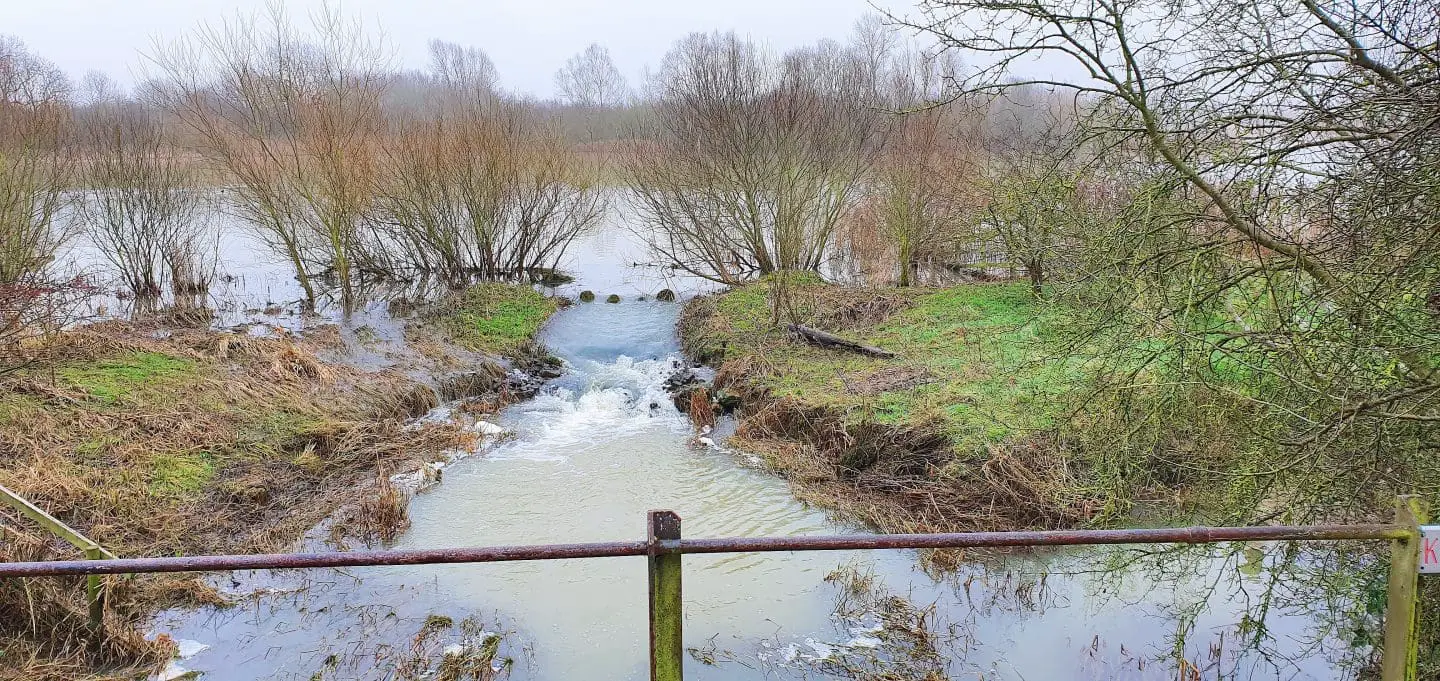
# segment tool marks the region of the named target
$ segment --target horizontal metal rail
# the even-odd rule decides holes
[[[1167,543],[1194,544],[1240,541],[1404,540],[1413,534],[1415,528],[1396,525],[1350,525],[1158,528],[1154,529],[992,532],[689,539],[658,542],[665,553],[696,554],[842,550],[983,548]],[[645,556],[649,547],[645,541],[410,550],[239,555],[0,563],[0,578],[111,574],[221,571],[226,570],[318,568],[444,564]]]
[[[683,638],[682,555],[697,554],[890,549],[938,549],[1141,544],[1200,544],[1237,541],[1293,541],[1390,540],[1392,547],[1381,677],[1386,681],[1414,681],[1415,664],[1415,604],[1417,591],[1419,526],[1426,520],[1426,509],[1417,497],[1399,497],[1394,524],[1236,527],[1198,527],[1113,530],[1039,531],[689,539],[682,538],[680,517],[671,511],[649,511],[645,541],[631,541],[442,549],[208,556],[0,563],[0,578],[87,575],[92,582],[105,574],[196,572],[253,569],[283,569],[446,564],[642,556],[648,559],[651,681],[683,681],[684,655]]]

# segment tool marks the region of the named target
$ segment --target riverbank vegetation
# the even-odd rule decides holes
[[[523,356],[543,324],[560,306],[555,298],[545,296],[531,288],[504,284],[490,283],[471,287],[436,306],[431,314],[453,342],[469,351],[513,358]]]
[[[389,479],[474,447],[481,435],[452,421],[416,424],[415,419],[446,400],[471,400],[477,410],[491,411],[524,394],[525,386],[510,386],[499,356],[508,354],[517,364],[547,361],[532,337],[557,304],[528,287],[496,283],[477,287],[421,314],[443,326],[448,336],[438,342],[420,329],[413,330],[434,358],[421,349],[420,367],[434,365],[434,380],[420,381],[403,365],[365,371],[333,358],[345,352],[332,335],[258,337],[206,330],[104,322],[54,334],[37,351],[44,353],[0,378],[0,482],[120,556],[149,556],[271,552],[287,549],[313,528],[324,530],[312,540],[339,543],[385,541],[406,525],[408,493]],[[104,645],[94,646],[81,582],[74,580],[9,580],[0,586],[0,643],[5,667],[32,679],[69,679],[100,669],[123,679],[152,670],[173,655],[166,642],[144,641],[139,632],[156,609],[186,605],[229,605],[221,595],[197,577],[145,577],[108,579]],[[22,516],[4,508],[0,561],[72,559],[74,551]],[[446,373],[458,361],[466,371]]]
[[[1277,18],[1284,34],[1256,31],[1250,15],[1215,3],[1164,21],[1117,7],[1079,15],[1041,3],[1031,13],[1002,2],[926,4],[929,21],[912,24],[952,53],[998,53],[1006,61],[964,70],[932,59],[948,89],[930,93],[903,59],[864,60],[864,39],[824,55],[847,78],[804,77],[800,94],[785,76],[814,65],[797,55],[768,69],[762,50],[739,40],[693,41],[676,48],[661,99],[691,126],[712,123],[753,156],[744,162],[787,179],[796,163],[772,150],[825,156],[846,169],[878,165],[862,135],[840,140],[743,141],[776,102],[800,97],[807,112],[867,100],[863,91],[818,96],[812,89],[836,82],[867,84],[862,66],[879,63],[885,82],[910,83],[911,102],[939,100],[927,110],[979,105],[979,112],[948,123],[950,148],[964,149],[933,208],[924,190],[856,192],[847,174],[820,174],[799,193],[835,200],[821,209],[786,198],[784,183],[735,188],[693,173],[679,184],[717,192],[701,209],[689,201],[703,192],[653,193],[649,176],[633,180],[643,202],[717,224],[671,260],[682,269],[696,252],[713,257],[710,265],[688,269],[729,284],[763,280],[715,302],[721,341],[740,362],[764,355],[766,344],[787,343],[766,379],[749,382],[777,398],[800,398],[858,419],[935,421],[964,457],[1016,421],[1028,437],[1061,413],[1099,438],[1089,487],[1104,518],[1117,519],[1154,485],[1225,491],[1224,518],[1237,523],[1382,517],[1396,492],[1436,493],[1440,475],[1424,463],[1437,385],[1436,251],[1428,227],[1436,216],[1429,148],[1435,70],[1432,50],[1411,39],[1432,27],[1416,15],[1367,6],[1319,7]],[[901,249],[928,242],[906,230],[934,223],[948,249],[1002,246],[967,264],[954,250],[927,270],[967,271],[973,280],[1024,274],[1030,281],[1027,306],[984,301],[988,295],[1023,296],[1017,289],[978,287],[962,293],[814,289],[814,273],[847,282],[853,274],[780,254],[838,237],[829,220],[864,225],[867,214],[879,238],[836,241],[835,251],[864,260],[857,246],[869,241]],[[845,387],[883,364],[855,358],[829,360],[782,338],[790,324],[828,326],[926,358],[892,363],[891,373],[915,372],[914,385],[867,403]],[[1094,84],[1015,80],[1005,68],[1014,60],[1051,48],[1096,75]],[[1055,386],[1017,410],[1011,390],[986,386],[983,373],[956,388],[957,375],[978,366],[1006,373],[1007,381]],[[649,217],[666,244],[684,243],[694,231],[657,209]],[[1007,335],[982,362],[979,324],[1007,327]],[[994,423],[970,422],[967,403],[983,398]],[[1044,374],[1013,373],[1009,365],[1051,357]],[[913,254],[894,276],[877,282],[913,283]],[[877,318],[843,318],[847,306],[889,311]],[[1026,357],[1032,334],[1048,338],[1040,356]],[[1041,94],[1041,86],[1074,90],[1069,101]],[[717,172],[715,178],[765,178],[764,172]],[[1182,61],[1146,61],[1183,46]],[[1155,49],[1109,51],[1135,39]],[[895,139],[895,129],[881,124],[874,139]],[[1053,382],[1074,367],[1078,383]],[[1049,446],[1063,450],[1079,443],[1061,437]],[[1242,41],[1210,40],[1222,30]],[[684,75],[698,62],[706,77]],[[731,157],[713,152],[710,168]],[[1263,17],[1269,6],[1243,5]],[[970,352],[972,361],[943,364]]]
[[[318,361],[309,342],[187,331],[159,341],[142,329],[111,323],[59,335],[44,370],[21,370],[6,377],[0,399],[0,481],[122,557],[278,551],[338,509],[371,498],[371,487],[388,475],[442,457],[445,450],[467,447],[475,435],[441,423],[413,429],[405,424],[437,402],[430,388],[396,372],[368,373]],[[92,650],[82,587],[77,580],[7,580],[0,589],[1,637],[7,667],[26,670],[30,678],[61,678],[89,667],[149,666],[170,656],[161,645],[144,643],[134,629],[156,608],[196,602],[220,603],[219,596],[195,578],[113,578],[108,586],[105,645]],[[39,527],[5,509],[5,536],[0,548],[4,561],[75,558]],[[367,519],[356,517],[351,530],[365,540]]]
[[[0,38],[0,437],[0,478],[124,553],[252,549],[318,518],[303,512],[263,537],[252,532],[288,508],[334,510],[309,498],[371,478],[400,460],[399,445],[417,437],[422,454],[447,445],[456,434],[398,427],[424,401],[394,378],[320,364],[289,341],[168,328],[164,340],[118,327],[77,328],[79,304],[108,288],[136,301],[133,312],[204,305],[219,256],[201,203],[235,217],[293,272],[307,311],[333,296],[348,313],[374,281],[440,281],[439,306],[426,318],[462,349],[529,362],[542,354],[528,342],[557,303],[527,288],[473,282],[552,277],[571,246],[611,209],[627,211],[655,266],[731,287],[689,303],[681,333],[687,352],[719,368],[711,391],[687,403],[706,426],[705,398],[741,409],[736,443],[760,452],[804,494],[889,531],[1189,523],[1248,524],[1386,520],[1396,493],[1440,501],[1440,467],[1432,463],[1440,386],[1440,280],[1436,16],[1424,2],[1232,2],[1099,4],[921,0],[915,13],[863,20],[850,37],[780,52],[732,33],[695,33],[680,40],[634,91],[597,44],[556,74],[563,100],[539,102],[504,91],[481,49],[435,41],[428,70],[403,71],[364,25],[327,8],[305,26],[283,10],[202,28],[145,56],[152,78],[127,93],[97,75],[79,85],[13,38]],[[17,649],[70,664],[72,635],[44,639],[31,593],[9,584]],[[82,234],[107,263],[77,274],[60,266]],[[825,333],[893,353],[857,354],[812,342]],[[55,592],[58,616],[78,616],[73,593]],[[19,536],[16,550],[47,556],[48,544]],[[1074,76],[1035,76],[1040,56]]]
[[[957,204],[961,223],[1003,243],[999,261],[981,257],[978,275],[1024,274],[1030,282],[923,291],[823,287],[810,275],[750,270],[764,279],[692,305],[683,334],[696,356],[723,359],[714,388],[746,397],[738,435],[806,489],[884,529],[987,529],[1193,522],[1240,524],[1388,521],[1397,493],[1440,500],[1440,469],[1431,462],[1440,359],[1434,167],[1435,18],[1415,4],[1202,3],[1174,12],[1147,5],[1077,7],[981,1],[922,4],[923,21],[895,18],[954,53],[990,55],[994,60],[950,74],[943,103],[981,102],[992,113],[1021,101],[1026,109],[968,139],[981,153]],[[884,360],[810,346],[795,325],[833,332],[898,354]],[[1091,77],[1073,81],[1018,76],[1011,66],[1042,53],[1068,61]],[[1068,92],[1066,101],[1035,97],[1043,88]]]
[[[809,324],[897,354],[893,359],[812,346],[768,322],[775,283],[761,282],[712,298],[691,300],[681,327],[686,350],[720,366],[712,387],[719,398],[738,397],[744,406],[736,445],[765,454],[770,464],[797,482],[797,492],[842,508],[885,531],[912,532],[1078,525],[1097,520],[1108,511],[1100,490],[1085,479],[1086,466],[1055,446],[1052,428],[1065,407],[1062,398],[1078,389],[1078,375],[1063,358],[1048,357],[1052,323],[1039,316],[1039,305],[1022,285],[995,284],[946,289],[844,289],[813,280],[788,285],[795,316]]]

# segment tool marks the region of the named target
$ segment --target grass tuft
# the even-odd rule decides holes
[[[440,306],[437,316],[440,325],[457,345],[471,351],[506,356],[522,350],[559,306],[556,299],[547,297],[530,287],[503,283],[485,283],[471,287]]]
[[[151,468],[149,488],[151,493],[160,496],[192,497],[203,491],[216,477],[216,469],[213,457],[210,453],[204,451],[195,453],[161,454],[154,457],[150,463]]]

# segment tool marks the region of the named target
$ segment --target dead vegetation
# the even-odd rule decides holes
[[[411,468],[473,442],[474,436],[449,425],[406,427],[430,402],[414,400],[417,383],[395,371],[369,373],[320,362],[305,343],[182,329],[158,334],[120,323],[103,323],[62,335],[48,346],[46,368],[12,373],[0,386],[0,482],[123,557],[281,550],[338,508],[354,507],[350,524],[361,539],[387,541],[405,524],[404,494],[388,482],[387,473]],[[114,678],[131,678],[170,656],[166,644],[144,642],[134,628],[156,607],[217,602],[218,596],[191,577],[109,577],[105,643],[91,647],[81,581],[62,579],[5,580],[0,586],[0,678],[13,673],[27,679],[74,678],[106,669]],[[74,549],[57,543],[23,518],[0,512],[0,561],[77,558]]]
[[[1049,443],[1037,441],[993,447],[985,461],[973,462],[957,460],[949,438],[938,425],[916,426],[874,423],[847,423],[845,416],[784,399],[771,402],[745,415],[731,443],[739,448],[762,455],[770,467],[790,480],[799,499],[839,510],[884,532],[942,532],[1036,528],[1064,528],[1084,525],[1096,515],[1095,503],[1076,491],[1080,487],[1068,466],[1068,458]],[[953,565],[961,556],[931,555],[937,566]]]
[[[396,670],[396,677],[402,681],[432,680],[437,681],[493,681],[508,677],[514,660],[499,653],[505,634],[487,629],[479,620],[467,618],[457,623],[450,617],[442,615],[430,615],[412,640],[409,651]]]
[[[363,498],[356,504],[340,526],[351,528],[351,534],[366,541],[393,542],[410,524],[408,509],[409,495],[394,484],[385,472],[381,470],[373,487],[374,493]]]
[[[893,593],[871,573],[851,564],[845,564],[828,574],[824,579],[838,588],[834,614],[837,620],[859,635],[821,663],[822,671],[858,681],[944,681],[948,679],[946,645],[957,638],[956,632],[939,620],[935,605],[921,606],[900,595]]]

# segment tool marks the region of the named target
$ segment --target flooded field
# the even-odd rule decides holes
[[[1239,558],[1223,553],[1176,555],[1168,570],[1134,567],[1114,573],[1105,569],[1128,554],[1088,550],[1043,555],[984,556],[955,574],[928,575],[915,552],[828,552],[686,557],[685,564],[687,675],[696,679],[781,678],[858,675],[866,669],[940,673],[963,679],[1173,679],[1182,659],[1207,678],[1320,680],[1349,676],[1338,664],[1348,650],[1307,614],[1273,604],[1264,613],[1265,636],[1248,646],[1242,627],[1272,586],[1264,569],[1237,570]],[[614,226],[574,247],[566,268],[578,278],[557,293],[620,293],[622,304],[576,304],[552,318],[541,339],[566,363],[566,374],[497,418],[514,435],[447,466],[442,483],[417,495],[409,505],[413,524],[391,548],[428,548],[642,538],[646,509],[673,508],[685,519],[686,537],[828,534],[860,531],[796,500],[784,481],[759,468],[756,457],[699,441],[662,386],[683,362],[674,333],[679,304],[637,300],[667,286],[693,295],[702,285],[629,267],[645,255],[639,242]],[[493,666],[517,679],[641,679],[646,677],[644,561],[620,558],[576,561],[237,574],[216,581],[238,604],[231,608],[165,612],[153,629],[186,643],[170,675],[191,671],[215,680],[422,678],[440,662],[471,647],[499,644]],[[254,257],[242,234],[229,234],[223,272],[229,287],[214,293],[222,327],[252,327],[256,333],[337,323],[349,333],[367,327],[386,343],[404,344],[403,324],[380,299],[348,317],[328,307],[306,318],[292,308],[297,292],[282,268]],[[937,654],[918,660],[907,638],[921,628]],[[1251,547],[1250,567],[1266,565],[1265,547]],[[447,404],[425,418],[450,418]]]

